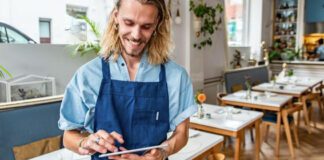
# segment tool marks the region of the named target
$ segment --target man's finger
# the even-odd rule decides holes
[[[120,150],[122,151],[126,151],[127,149],[123,147],[119,147]]]
[[[158,153],[157,149],[152,149],[150,152],[150,154],[154,155],[158,155]]]
[[[114,131],[110,133],[111,136],[120,143],[122,143],[120,144],[124,143],[124,141],[122,135],[121,135],[118,133]]]

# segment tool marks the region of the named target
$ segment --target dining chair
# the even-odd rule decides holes
[[[287,109],[284,109],[283,111],[283,115],[281,116],[287,116],[288,122],[290,126],[290,130],[291,129],[294,136],[294,139],[297,147],[299,147],[299,140],[297,130],[298,127],[295,124],[294,118],[292,114],[296,112],[300,112],[302,109],[302,104],[300,103],[294,103],[292,107]],[[261,145],[263,141],[267,142],[268,135],[269,131],[269,127],[272,126],[276,127],[277,123],[277,114],[273,112],[266,112],[263,117],[262,120],[262,133],[263,140],[261,141]],[[281,134],[277,131],[279,130],[276,130],[276,134]],[[283,121],[281,121],[282,126],[283,125]],[[277,147],[279,147],[278,145]]]
[[[321,98],[319,93],[314,93],[311,91],[308,92],[308,93],[301,98],[302,102],[303,105],[307,107],[306,108],[307,110],[309,123],[313,122],[314,127],[316,128],[316,122],[317,121],[313,120],[313,110],[312,101],[317,101],[320,109],[320,112],[322,112],[321,109],[322,107],[321,102]],[[300,118],[300,114],[298,114],[297,126],[299,129]],[[304,114],[304,119],[306,125],[307,123],[306,116]]]
[[[225,156],[223,153],[216,153],[209,155],[207,159],[208,160],[225,160],[226,157]]]
[[[318,101],[319,103],[318,104],[320,112],[320,116],[322,120],[324,117],[324,95],[323,93],[324,85],[322,84],[320,85],[319,86],[315,88],[315,93],[317,94],[319,101]]]
[[[244,89],[243,85],[241,84],[235,84],[231,86],[231,93],[233,93]]]
[[[222,102],[222,97],[226,96],[227,94],[222,92],[219,92],[219,94],[218,92],[216,96],[217,104],[221,106],[223,105]]]

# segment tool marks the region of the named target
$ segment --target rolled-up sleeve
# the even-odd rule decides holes
[[[194,100],[194,95],[193,90],[192,83],[190,78],[184,70],[184,73],[181,78],[180,86],[180,90],[178,102],[178,106],[177,110],[173,110],[173,112],[177,112],[174,117],[171,121],[170,126],[171,131],[173,131],[176,127],[178,125],[186,119],[190,117],[192,115],[197,112],[197,106]]]
[[[81,129],[84,127],[85,120],[85,116],[88,111],[88,109],[83,102],[80,95],[78,91],[73,85],[69,85],[66,89],[60,110],[60,118],[58,124],[60,129],[64,130]]]
[[[74,130],[72,129],[86,130],[91,133],[93,132],[93,123],[95,107],[97,99],[99,87],[100,87],[100,83],[99,79],[91,82],[87,78],[86,73],[82,72],[77,72],[69,83],[65,91],[60,110],[60,117],[58,123],[59,128],[62,130]],[[88,83],[92,83],[91,85]]]

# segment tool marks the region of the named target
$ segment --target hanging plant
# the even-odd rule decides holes
[[[190,0],[190,8],[189,10],[193,12],[194,16],[194,28],[197,39],[201,35],[203,35],[202,41],[194,43],[193,46],[195,48],[201,49],[207,45],[211,46],[212,44],[212,38],[211,38],[215,31],[218,30],[219,26],[222,22],[222,18],[220,17],[217,18],[217,15],[223,13],[223,7],[221,4],[217,4],[215,7],[211,6],[209,6],[203,1],[205,0],[200,0],[200,4],[195,4],[194,0]]]

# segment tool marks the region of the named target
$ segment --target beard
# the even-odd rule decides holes
[[[125,54],[132,57],[140,56],[142,53],[144,49],[146,44],[146,40],[142,39],[138,39],[132,38],[123,37],[124,44],[123,45],[123,49]]]

